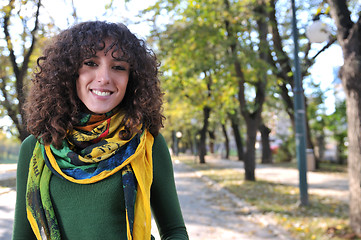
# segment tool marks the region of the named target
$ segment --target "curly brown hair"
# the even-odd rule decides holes
[[[78,77],[78,71],[84,60],[93,56],[100,50],[108,51],[111,49],[113,53],[119,50],[123,53],[122,59],[126,59],[130,66],[129,80],[124,98],[119,106],[126,112],[123,123],[128,131],[120,137],[126,138],[135,131],[137,126],[141,124],[155,136],[163,125],[164,116],[162,114],[163,95],[161,91],[158,76],[158,70],[159,64],[153,51],[147,47],[145,42],[134,35],[125,25],[100,21],[90,21],[81,23],[61,32],[44,51],[42,56],[37,60],[38,70],[34,72],[33,83],[25,107],[27,115],[27,127],[29,132],[46,144],[52,144],[57,148],[61,147],[63,140],[67,134],[78,122],[78,116],[84,107],[77,95],[76,88],[76,81]],[[105,48],[105,39],[112,41],[111,47]]]

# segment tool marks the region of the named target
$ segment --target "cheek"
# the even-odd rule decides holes
[[[125,92],[127,88],[129,81],[128,76],[127,78],[123,78],[118,84],[118,85],[120,89],[120,90]]]

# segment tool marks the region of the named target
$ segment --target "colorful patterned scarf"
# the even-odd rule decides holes
[[[97,115],[83,114],[79,126],[69,133],[60,150],[50,145],[36,144],[30,164],[26,198],[27,217],[37,238],[54,240],[61,239],[59,227],[52,204],[49,189],[50,179],[53,174],[69,181],[80,184],[88,184],[98,182],[121,170],[125,202],[128,240],[135,239],[151,239],[150,227],[151,223],[150,198],[150,189],[153,177],[152,154],[153,136],[146,130],[135,134],[128,140],[119,139],[119,132],[125,129],[120,124],[124,116],[119,112],[114,114],[111,112],[107,114]]]

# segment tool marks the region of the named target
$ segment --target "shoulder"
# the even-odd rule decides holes
[[[162,134],[160,132],[157,136],[153,136],[154,138],[153,149],[156,148],[163,147],[167,147],[166,141],[165,140]]]
[[[21,167],[26,167],[28,164],[33,153],[37,140],[35,136],[31,135],[30,135],[22,142],[19,154],[18,164],[18,168]]]
[[[31,145],[35,145],[37,141],[36,137],[33,135],[29,135],[28,137],[23,140],[22,145],[26,146]]]
[[[37,140],[35,136],[31,135],[30,135],[22,142],[21,146],[21,150],[19,151],[24,152],[32,151],[30,152],[32,152],[36,144]]]
[[[155,178],[157,178],[156,175],[164,173],[164,171],[170,171],[172,168],[172,162],[168,147],[164,138],[163,135],[159,134],[158,135],[154,137],[154,141],[152,150],[153,164]]]
[[[20,186],[24,187],[26,184],[29,169],[29,165],[37,140],[34,135],[30,135],[22,142],[19,154],[17,166],[17,185]]]
[[[156,157],[164,157],[169,155],[169,149],[165,139],[162,134],[159,133],[157,136],[154,136],[154,141],[152,149],[153,153],[153,158]]]

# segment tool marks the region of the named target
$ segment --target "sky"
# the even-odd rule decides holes
[[[114,0],[113,3],[112,9],[106,11],[105,6],[111,2],[110,0],[98,1],[100,0],[73,0],[75,5],[77,14],[81,21],[94,20],[104,20],[112,22],[122,22],[126,24],[131,31],[139,37],[144,38],[150,33],[150,27],[144,20],[137,17],[138,13],[155,2],[155,0],[131,0],[127,3],[123,0]],[[43,4],[47,13],[54,18],[55,25],[63,29],[67,28],[69,25],[69,20],[72,13],[72,7],[69,0],[59,0],[55,1],[51,0],[44,0]]]
[[[310,69],[311,77],[315,83],[319,83],[322,90],[325,91],[326,99],[325,100],[325,104],[327,108],[326,114],[330,114],[334,111],[335,99],[336,101],[334,94],[333,89],[335,89],[335,83],[337,82],[335,78],[336,72],[335,72],[338,68],[338,67],[343,65],[343,61],[342,50],[340,46],[334,43],[330,48],[325,51],[318,56],[315,63]],[[305,92],[307,92],[306,87],[304,83]],[[332,89],[332,91],[326,91],[328,89]],[[337,96],[343,96],[342,95]]]

